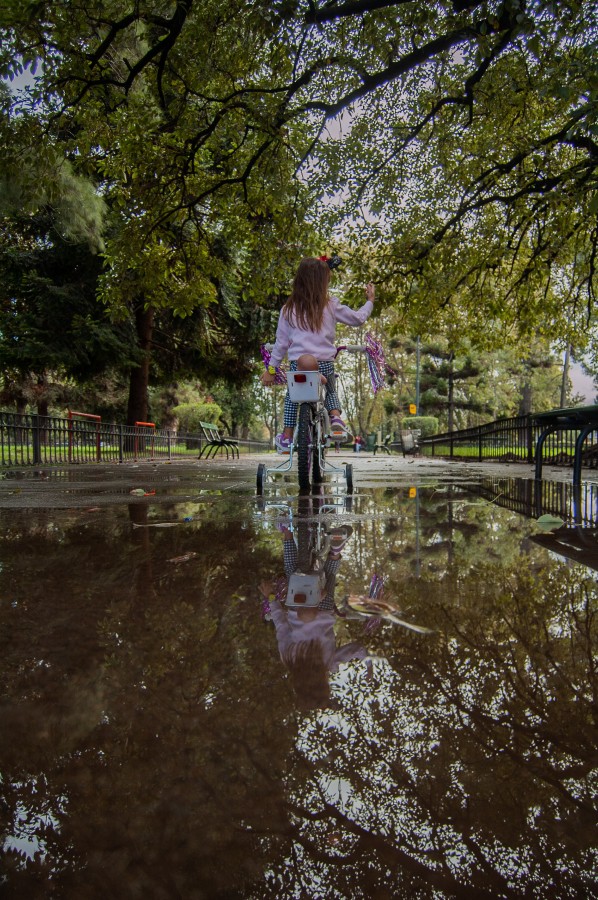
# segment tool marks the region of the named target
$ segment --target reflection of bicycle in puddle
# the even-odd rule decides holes
[[[360,619],[363,625],[362,636],[371,635],[384,619],[422,631],[428,630],[405,622],[396,615],[398,610],[383,599],[384,579],[379,575],[372,576],[368,596],[357,597],[349,594],[338,606],[335,600],[336,584],[343,553],[350,544],[353,529],[349,524],[332,525],[329,518],[331,512],[338,512],[337,507],[326,503],[313,505],[313,498],[300,498],[299,512],[294,516],[291,504],[272,504],[268,507],[275,514],[274,523],[281,536],[285,575],[262,582],[259,587],[263,600],[263,617],[274,624],[281,659],[290,675],[299,705],[309,708],[322,708],[332,705],[329,677],[338,671],[341,665],[354,661],[365,661],[364,678],[371,679],[373,657],[360,640],[338,645],[335,629],[343,619]]]
[[[318,606],[322,599],[325,564],[329,559],[338,559],[353,530],[348,524],[332,525],[331,517],[338,518],[346,510],[350,510],[350,498],[335,499],[335,497],[299,496],[295,513],[292,501],[265,501],[259,497],[258,507],[276,526],[282,537],[283,547],[287,545],[288,563],[292,562],[293,566],[291,571],[285,558],[285,570],[288,581],[284,602],[289,606],[309,608]]]

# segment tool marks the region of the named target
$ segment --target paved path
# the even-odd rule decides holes
[[[254,491],[258,462],[274,463],[277,458],[272,454],[250,454],[234,460],[219,457],[207,460],[163,461],[149,461],[111,465],[97,464],[7,470],[0,479],[0,509],[53,508],[76,508],[113,505],[118,503],[179,502],[197,496],[198,492],[221,491],[240,491],[245,493]],[[423,457],[405,458],[395,455],[342,452],[330,456],[332,463],[352,462],[354,469],[354,485],[356,490],[428,483],[435,480],[442,482],[476,480],[482,477],[534,479],[534,468],[531,464],[450,461]],[[546,481],[571,482],[571,468],[545,466],[543,476]],[[291,482],[296,479],[296,472],[287,475]],[[145,496],[130,494],[143,489]]]

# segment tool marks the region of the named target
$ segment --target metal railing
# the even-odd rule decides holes
[[[205,440],[202,435],[184,433],[142,425],[131,426],[103,423],[96,417],[77,418],[78,414],[63,418],[31,414],[21,415],[0,411],[0,466],[19,466],[87,463],[100,462],[104,463],[160,459],[169,460],[198,457]],[[238,444],[240,453],[259,453],[269,449],[266,441],[240,440]]]
[[[501,419],[476,427],[431,436],[419,439],[420,453],[436,457],[477,461],[492,460],[496,461],[534,463],[536,443],[539,435],[545,426],[534,423],[532,415]],[[550,434],[544,445],[544,463],[550,465],[573,466],[576,432],[571,429]],[[584,466],[595,467],[598,463],[598,434],[592,432],[586,439],[582,460]]]

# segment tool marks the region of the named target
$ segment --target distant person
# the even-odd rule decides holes
[[[294,279],[291,294],[280,312],[275,342],[267,370],[262,376],[262,383],[268,387],[274,384],[276,371],[286,354],[290,362],[290,371],[296,371],[299,358],[305,353],[313,354],[317,358],[319,371],[328,379],[325,404],[330,416],[332,440],[346,440],[348,436],[347,428],[341,417],[341,407],[336,388],[334,361],[337,352],[335,344],[336,323],[340,323],[355,327],[361,327],[372,313],[375,293],[374,285],[370,282],[366,288],[366,301],[359,310],[353,310],[328,293],[331,270],[326,260],[311,257],[301,261]],[[284,429],[274,440],[279,453],[288,453],[292,443],[297,415],[297,404],[292,402],[287,391],[284,406]]]
[[[359,453],[361,450],[364,444],[363,438],[359,434],[354,437],[353,448],[355,453]]]

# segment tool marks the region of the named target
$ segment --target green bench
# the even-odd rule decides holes
[[[199,455],[198,459],[202,458],[204,454],[206,459],[214,456],[220,450],[224,450],[228,461],[230,449],[233,458],[239,458],[238,442],[234,439],[221,436],[218,426],[210,423],[200,422],[200,427],[203,437],[204,442]]]

